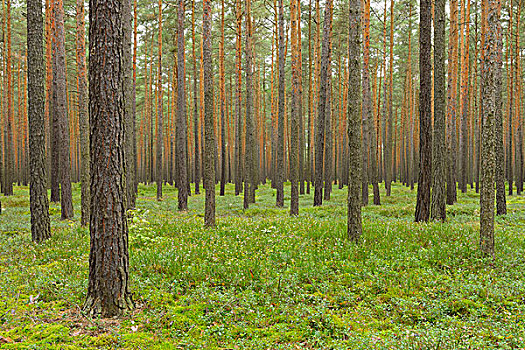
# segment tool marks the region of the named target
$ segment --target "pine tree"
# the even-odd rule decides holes
[[[29,109],[28,114],[29,124],[30,183],[30,204],[32,241],[39,243],[51,237],[48,196],[47,198],[46,179],[44,120],[45,119],[44,90],[45,74],[43,57],[43,31],[42,2],[38,0],[28,0],[27,5],[27,41],[28,79],[29,80],[28,89]]]

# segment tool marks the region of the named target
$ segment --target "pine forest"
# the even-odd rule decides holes
[[[0,349],[525,349],[525,162],[524,157],[525,91],[525,2],[517,0],[1,0],[0,21]]]

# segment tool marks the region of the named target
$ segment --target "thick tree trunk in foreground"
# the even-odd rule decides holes
[[[420,119],[420,166],[418,182],[417,200],[415,216],[415,222],[429,221],[430,211],[430,195],[432,167],[431,100],[431,18],[431,4],[430,0],[420,0],[420,57],[419,61],[420,81],[419,117]]]
[[[123,38],[123,5],[121,1],[113,0],[90,0],[89,53],[89,105],[91,136],[91,207],[90,224],[91,246],[89,261],[89,277],[87,297],[83,308],[85,312],[93,316],[111,317],[120,315],[134,307],[128,283],[129,267],[128,240],[125,199],[124,152],[124,127],[125,105],[124,97]]]
[[[30,204],[32,241],[39,243],[51,237],[49,211],[49,204],[47,195],[46,180],[44,121],[44,85],[45,75],[43,56],[43,31],[42,0],[27,0],[27,46],[28,74],[28,101],[30,176]]]
[[[450,205],[454,204],[457,200],[456,169],[457,150],[456,133],[457,100],[458,52],[458,4],[457,0],[450,0],[450,27],[449,34],[448,57],[449,62],[448,67],[448,73],[447,92],[448,96],[447,113],[447,197],[446,203]]]
[[[205,201],[205,227],[215,227],[215,221],[215,145],[214,124],[213,120],[214,116],[213,101],[214,98],[213,87],[212,45],[211,44],[212,37],[211,18],[212,14],[211,7],[211,0],[203,0],[203,59],[204,81],[204,132],[205,134],[203,167],[204,173]]]
[[[446,93],[445,80],[446,76],[445,65],[445,6],[446,0],[436,0],[434,12],[435,16],[434,35],[434,126],[433,149],[433,166],[434,168],[432,181],[431,214],[432,219],[444,221],[446,218],[446,161],[447,157],[446,150]]]
[[[360,126],[361,116],[361,98],[360,89],[361,85],[360,62],[361,57],[360,52],[360,38],[361,32],[360,25],[361,21],[359,0],[350,0],[349,25],[349,85],[348,94],[348,125],[349,155],[348,201],[348,223],[347,230],[348,238],[354,242],[358,242],[362,233],[361,202],[360,194],[361,192],[361,178],[362,174],[361,165],[362,160],[361,149],[361,130]]]

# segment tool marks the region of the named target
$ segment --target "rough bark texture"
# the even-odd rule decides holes
[[[204,171],[205,203],[205,226],[210,227],[215,227],[215,222],[215,145],[214,124],[213,120],[214,116],[213,102],[214,96],[213,90],[212,53],[212,47],[211,42],[212,38],[211,25],[211,0],[203,0],[203,53],[204,87],[204,131],[205,135],[204,152],[204,161],[203,165]]]
[[[358,242],[362,233],[361,202],[360,194],[361,192],[361,178],[362,174],[361,165],[362,158],[361,145],[361,130],[360,126],[361,116],[361,98],[360,89],[361,85],[360,54],[360,38],[361,32],[360,25],[361,21],[359,0],[350,0],[349,19],[349,60],[348,107],[347,111],[348,115],[348,126],[349,156],[348,189],[348,223],[347,230],[348,238],[354,242]]]
[[[128,283],[129,269],[128,240],[128,231],[126,217],[124,163],[124,128],[125,104],[124,100],[123,33],[123,15],[122,2],[115,0],[90,0],[89,53],[89,105],[91,136],[90,148],[91,154],[91,206],[90,225],[91,245],[89,261],[89,277],[87,297],[84,306],[84,311],[93,316],[98,315],[105,317],[119,316],[134,307]]]
[[[325,146],[325,136],[327,97],[328,91],[329,68],[331,52],[331,47],[330,43],[332,24],[332,0],[327,0],[325,7],[322,45],[321,56],[321,64],[319,82],[318,113],[316,122],[315,141],[315,178],[314,201],[314,206],[318,206],[322,205],[323,175],[323,166]]]
[[[39,243],[51,237],[48,196],[47,198],[46,178],[44,120],[44,87],[45,75],[43,56],[43,31],[42,0],[28,0],[27,5],[27,49],[28,71],[28,103],[30,174],[30,204],[32,241]]]
[[[277,136],[276,165],[275,173],[277,194],[276,195],[276,207],[284,207],[284,179],[285,175],[284,170],[284,130],[285,108],[285,73],[284,69],[285,63],[285,49],[284,26],[284,15],[283,0],[279,0],[279,31],[278,35],[279,39],[278,44],[278,49],[279,67],[278,72],[279,76],[278,87],[278,115]]]
[[[480,246],[482,255],[494,257],[494,232],[495,184],[496,163],[495,159],[496,143],[496,90],[495,79],[497,56],[497,30],[499,19],[497,12],[499,0],[483,0],[487,12],[486,25],[486,29],[484,35],[485,52],[482,67],[482,100],[483,116],[482,114],[481,179],[480,210]]]
[[[432,167],[431,99],[431,69],[431,4],[430,0],[420,0],[420,55],[419,64],[420,78],[419,107],[420,129],[420,168],[419,172],[415,221],[428,221],[430,214],[430,195]]]
[[[78,115],[79,123],[81,168],[80,169],[81,191],[81,225],[85,226],[89,224],[90,194],[90,165],[89,142],[89,117],[88,113],[86,64],[85,55],[85,21],[84,0],[77,0],[76,5],[76,22],[77,26],[76,39],[77,84],[78,96]]]
[[[431,219],[444,221],[446,218],[446,161],[447,157],[446,150],[446,91],[445,80],[446,76],[445,65],[445,6],[446,0],[436,0],[434,10],[435,19],[434,23],[434,123],[433,146],[433,160],[432,164],[433,168],[432,193],[431,204]]]
[[[184,46],[185,42],[184,33],[184,19],[185,11],[184,0],[178,0],[178,20],[177,51],[177,127],[177,161],[178,181],[177,179],[178,189],[178,209],[184,211],[188,209],[188,188],[187,157],[187,122],[186,107],[185,64]]]
[[[55,37],[56,47],[53,72],[54,72],[53,89],[55,118],[57,122],[58,130],[58,139],[57,143],[59,150],[59,167],[60,184],[61,220],[71,219],[74,215],[72,199],[70,145],[69,124],[67,106],[66,75],[65,48],[64,13],[63,4],[62,0],[54,0],[54,13],[55,29],[54,33]]]

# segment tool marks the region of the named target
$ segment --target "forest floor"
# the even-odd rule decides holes
[[[234,197],[232,184],[227,187],[227,197],[217,197],[217,229],[203,229],[203,194],[189,198],[189,212],[178,213],[176,190],[169,186],[164,187],[164,202],[155,201],[155,186],[141,186],[133,221],[130,225],[130,279],[137,310],[120,320],[85,318],[80,311],[87,289],[89,242],[89,231],[79,225],[79,186],[74,185],[75,221],[60,221],[60,205],[51,204],[53,238],[41,246],[31,243],[28,187],[16,187],[15,196],[1,199],[4,211],[0,217],[0,349],[508,349],[525,348],[525,197],[508,197],[509,214],[496,220],[496,261],[483,260],[479,253],[479,196],[471,189],[468,194],[459,194],[459,203],[447,209],[447,223],[417,224],[413,222],[416,192],[399,185],[393,186],[393,197],[381,197],[383,205],[363,208],[364,234],[358,247],[346,240],[346,190],[334,189],[331,200],[320,207],[312,208],[312,195],[300,196],[300,217],[289,218],[288,208],[275,209],[275,192],[267,184],[257,191],[257,203],[248,210],[242,210],[242,196]]]

